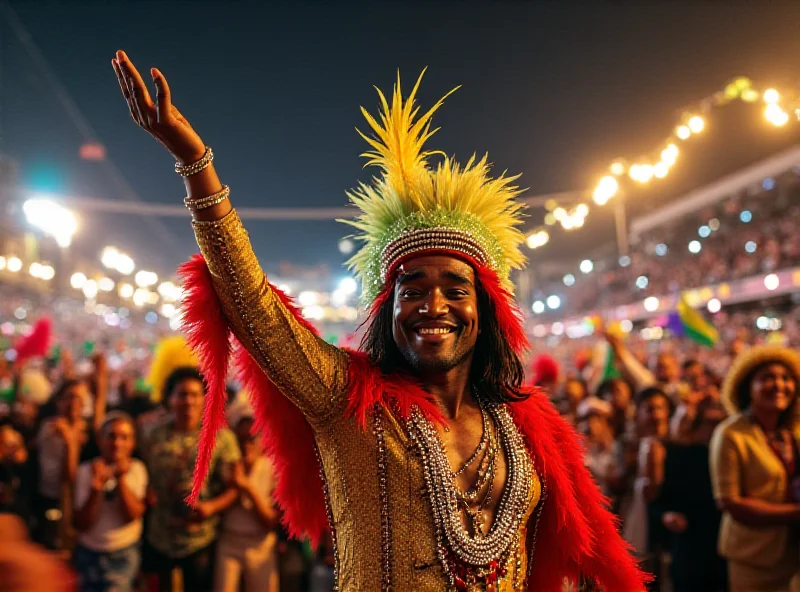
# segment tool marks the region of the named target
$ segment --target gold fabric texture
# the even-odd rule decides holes
[[[388,551],[392,591],[442,591],[451,588],[438,557],[435,525],[425,484],[421,459],[410,439],[404,422],[384,408],[379,411],[385,446],[386,497],[388,501],[389,538],[381,540],[381,494],[378,481],[379,459],[376,435],[373,429],[363,429],[345,414],[347,398],[347,354],[313,335],[302,326],[271,290],[237,215],[234,211],[221,220],[213,222],[194,222],[196,237],[210,270],[227,319],[235,334],[270,378],[303,413],[313,427],[329,493],[330,509],[338,547],[338,585],[341,592],[370,592],[384,589],[382,559]],[[504,592],[523,589],[527,567],[527,553],[523,543],[507,562],[508,574],[498,582],[497,590]],[[524,528],[541,497],[541,483],[535,475],[526,517],[520,529],[520,541],[531,540]]]

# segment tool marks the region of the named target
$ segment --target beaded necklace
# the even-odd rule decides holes
[[[466,590],[472,585],[481,584],[487,589],[494,589],[498,579],[507,573],[506,564],[511,554],[520,544],[518,533],[530,499],[533,474],[533,466],[521,436],[505,406],[479,402],[485,417],[484,436],[488,441],[483,448],[496,447],[495,454],[502,447],[506,454],[508,468],[505,491],[500,501],[494,524],[484,533],[482,521],[483,511],[488,502],[485,497],[478,507],[480,519],[466,512],[474,529],[471,534],[464,526],[461,511],[468,492],[461,492],[456,485],[456,476],[450,466],[444,447],[434,426],[415,407],[409,419],[409,434],[421,453],[425,479],[437,530],[437,553],[451,585],[457,590]],[[495,459],[487,463],[486,473],[491,475],[489,482],[493,481]],[[492,445],[491,424],[497,428],[497,442]],[[480,456],[480,452],[469,460],[470,464]],[[489,488],[486,497],[492,494]]]

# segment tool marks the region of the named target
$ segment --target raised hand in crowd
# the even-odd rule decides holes
[[[684,514],[677,512],[667,512],[662,517],[662,523],[666,529],[673,533],[683,533],[688,527],[688,522]]]
[[[239,491],[247,493],[251,490],[251,483],[247,476],[243,461],[239,461],[234,467],[233,475],[232,479],[234,484]]]
[[[53,427],[55,431],[64,441],[66,445],[78,444],[81,438],[83,427],[81,423],[71,424],[69,422],[65,417],[58,417],[53,420]]]
[[[101,458],[97,458],[92,462],[91,469],[92,480],[91,485],[93,490],[100,491],[106,489],[108,483],[114,476],[114,470]]]

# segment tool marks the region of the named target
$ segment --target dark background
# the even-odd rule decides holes
[[[657,2],[259,2],[162,1],[158,2],[14,1],[7,3],[32,38],[23,43],[8,20],[0,20],[0,150],[20,162],[25,187],[114,199],[133,197],[113,174],[113,165],[142,201],[180,204],[183,190],[168,154],[131,122],[109,63],[116,48],[124,48],[143,73],[157,65],[170,81],[175,102],[217,154],[217,166],[237,205],[257,207],[337,207],[346,204],[344,191],[369,176],[359,156],[366,146],[353,129],[364,126],[357,107],[377,108],[374,84],[389,92],[398,67],[409,89],[422,67],[429,67],[419,98],[425,107],[456,85],[463,85],[434,119],[442,129],[431,144],[465,161],[473,153],[487,151],[499,169],[521,174],[529,195],[592,187],[615,156],[636,157],[653,149],[669,134],[684,108],[720,89],[734,76],[747,75],[763,86],[800,86],[800,2]],[[632,216],[791,144],[800,138],[796,121],[778,130],[763,121],[762,107],[738,104],[718,110],[707,121],[706,132],[685,148],[667,180],[631,194],[629,211]],[[114,243],[164,273],[195,250],[188,220],[112,216],[83,212],[79,249]],[[336,243],[348,230],[334,222],[255,222],[248,225],[258,254],[270,272],[281,259],[309,266],[323,263],[337,272],[343,260]],[[556,227],[549,246],[535,252],[535,258],[575,260],[614,240],[611,209],[592,208],[584,228],[567,233]],[[88,135],[103,144],[109,153],[105,163],[81,161],[77,151]],[[67,93],[60,98],[32,54],[37,50]],[[64,108],[70,98],[93,129],[80,131],[79,117]],[[544,211],[532,211],[530,225],[540,223]]]

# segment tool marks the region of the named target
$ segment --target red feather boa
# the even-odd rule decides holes
[[[508,405],[547,488],[547,498],[541,514],[533,567],[527,589],[543,592],[561,592],[564,577],[577,582],[581,575],[593,579],[607,592],[634,592],[642,589],[649,578],[638,569],[628,547],[619,534],[615,520],[606,507],[606,502],[584,465],[581,443],[573,429],[560,417],[542,391],[531,388],[528,400]],[[266,450],[276,466],[278,484],[274,495],[284,511],[283,520],[292,537],[307,536],[315,545],[329,527],[313,432],[307,421],[266,376],[234,337],[235,364],[254,405],[257,429],[262,430]],[[209,385],[195,477],[195,492],[199,492],[208,470],[208,462],[218,429],[224,425],[224,380],[230,355],[230,334],[214,290],[211,275],[201,257],[196,257],[180,268],[187,289],[184,310],[184,325]],[[404,418],[415,404],[435,422],[442,419],[430,396],[410,376],[384,375],[361,352],[350,352],[350,389],[347,413],[365,427],[375,404],[385,405]],[[479,278],[495,304],[497,314],[515,349],[524,346],[521,319],[507,292],[502,290],[495,277],[479,271]],[[272,288],[303,325],[313,330],[285,294]]]
[[[277,484],[273,495],[283,510],[282,520],[289,534],[296,538],[308,537],[314,547],[329,528],[323,490],[312,429],[299,410],[284,397],[230,331],[213,284],[213,279],[202,256],[196,255],[178,269],[184,285],[183,328],[190,345],[198,356],[200,367],[208,386],[192,492],[188,502],[195,504],[206,478],[218,431],[226,424],[225,413],[226,392],[225,385],[229,367],[232,341],[235,367],[254,409],[254,429],[261,432],[265,450],[275,466]],[[273,291],[306,328],[316,333],[316,329],[305,320],[288,297],[273,285]]]
[[[218,432],[226,425],[225,407],[227,399],[226,384],[231,352],[231,334],[214,288],[211,275],[203,258],[197,254],[177,270],[183,281],[185,307],[182,312],[182,327],[189,345],[198,357],[199,365],[206,382],[207,394],[205,398],[203,420],[199,439],[194,484],[188,501],[193,505],[198,499],[209,469]]]

